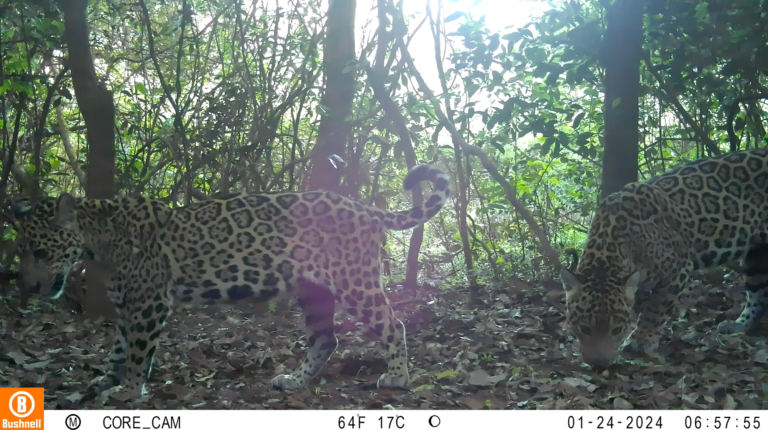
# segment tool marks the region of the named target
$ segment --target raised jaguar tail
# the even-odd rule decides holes
[[[403,186],[406,191],[410,191],[418,184],[423,181],[427,181],[431,182],[434,188],[432,192],[425,197],[422,204],[407,210],[396,212],[386,212],[384,220],[384,225],[387,230],[406,230],[425,223],[434,217],[445,205],[450,194],[449,176],[442,171],[431,165],[419,165],[411,169],[404,179]]]

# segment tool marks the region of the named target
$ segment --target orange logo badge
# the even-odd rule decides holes
[[[11,429],[44,429],[44,389],[39,387],[31,388],[0,388],[0,430]]]

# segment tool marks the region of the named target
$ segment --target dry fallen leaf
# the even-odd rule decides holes
[[[482,369],[477,369],[469,373],[469,381],[468,381],[470,385],[483,386],[489,386],[495,384],[490,379],[490,375],[486,371]]]
[[[16,363],[17,364],[24,364],[28,359],[28,357],[23,353],[19,351],[11,351],[6,353],[7,356],[13,359]]]
[[[114,323],[88,320],[60,301],[55,307],[40,306],[21,318],[0,305],[0,386],[45,386],[47,408],[134,409],[142,407],[184,409],[359,409],[374,405],[378,409],[628,409],[735,408],[768,409],[768,375],[763,370],[768,359],[768,339],[758,334],[725,336],[714,333],[719,318],[736,318],[743,307],[744,288],[727,280],[717,286],[702,289],[702,298],[684,320],[670,322],[668,335],[659,347],[659,358],[623,355],[607,372],[596,373],[584,365],[576,345],[564,327],[565,317],[560,307],[563,294],[548,299],[535,289],[513,293],[488,286],[482,299],[489,305],[465,310],[461,305],[469,294],[461,289],[431,290],[391,287],[390,298],[406,327],[413,391],[374,389],[378,377],[388,369],[380,343],[366,341],[362,325],[341,312],[337,313],[339,348],[308,388],[294,396],[274,390],[268,381],[277,373],[295,371],[306,353],[305,321],[297,306],[278,317],[252,317],[247,308],[209,307],[175,310],[160,338],[152,375],[146,387],[152,397],[150,403],[123,403],[120,395],[84,401],[82,396],[89,381],[108,370],[107,360],[113,341]]]
[[[625,399],[620,397],[616,397],[615,399],[614,397],[613,405],[615,409],[619,409],[624,410],[634,409],[631,403],[630,403]]]

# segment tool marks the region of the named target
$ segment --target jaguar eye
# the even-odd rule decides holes
[[[622,332],[622,328],[620,327],[615,327],[611,332],[612,336],[617,336],[621,334]]]
[[[579,329],[583,335],[588,336],[592,335],[591,334],[591,329],[590,327],[585,325],[581,325],[579,328]]]
[[[48,252],[44,249],[37,249],[33,251],[33,256],[38,259],[46,259],[48,255]]]

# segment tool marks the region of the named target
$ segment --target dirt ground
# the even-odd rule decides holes
[[[495,290],[485,298],[487,306],[474,311],[464,308],[467,292],[426,287],[411,292],[396,286],[389,295],[406,327],[412,380],[412,391],[375,389],[376,378],[387,369],[380,344],[343,313],[336,313],[340,346],[317,378],[303,392],[289,393],[273,390],[268,382],[278,372],[294,369],[304,353],[304,321],[295,308],[284,317],[253,316],[244,308],[209,307],[177,310],[166,326],[148,387],[152,398],[145,404],[127,404],[112,398],[103,406],[98,399],[78,403],[79,396],[89,381],[104,372],[115,326],[109,323],[88,321],[61,303],[31,303],[25,316],[13,312],[5,302],[0,302],[0,386],[44,386],[47,409],[120,409],[145,408],[168,409],[368,409],[586,409],[765,409],[768,405],[768,345],[760,334],[724,336],[714,330],[720,320],[737,317],[744,303],[744,290],[737,278],[704,282],[701,299],[684,319],[673,323],[655,358],[623,359],[600,375],[583,365],[564,329],[563,296],[559,287],[524,295]]]

